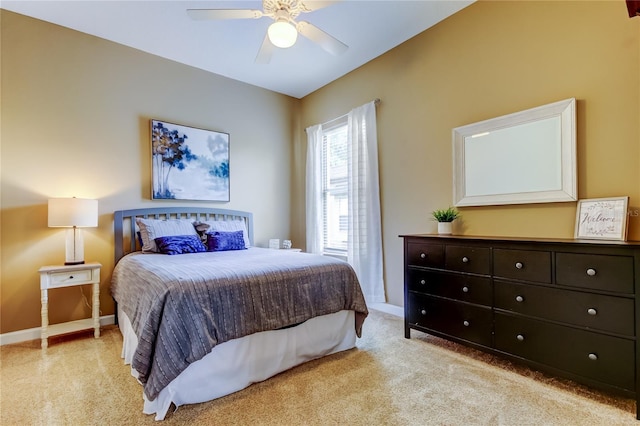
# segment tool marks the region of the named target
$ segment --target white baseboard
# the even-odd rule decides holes
[[[41,331],[40,327],[36,327],[38,328],[34,328],[1,334],[0,335],[0,346],[10,344],[19,343],[32,340],[36,340],[41,338]],[[110,325],[115,323],[115,315],[107,315],[100,318],[100,325],[103,326]],[[87,320],[79,320],[81,323]]]
[[[386,303],[376,303],[368,305],[369,308],[390,314],[400,317],[404,317],[404,308]]]

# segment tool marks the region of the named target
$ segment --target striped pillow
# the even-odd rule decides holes
[[[215,231],[224,232],[243,231],[243,237],[245,244],[245,248],[251,247],[250,239],[249,238],[246,224],[244,220],[217,221],[207,221],[201,222],[209,225],[210,227],[207,231],[208,234],[215,232]]]
[[[197,232],[192,224],[192,220],[182,219],[172,219],[164,220],[152,219],[136,218],[136,222],[139,228],[142,241],[142,252],[147,253],[156,253],[159,251],[155,242],[155,239],[163,236],[192,235],[198,236]]]

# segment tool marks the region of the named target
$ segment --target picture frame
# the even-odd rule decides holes
[[[230,202],[230,170],[229,166],[230,154],[230,135],[226,133],[187,126],[156,119],[151,119],[150,123],[151,155],[152,162],[151,169],[152,174],[151,195],[151,200],[186,200],[224,202]]]
[[[587,199],[579,200],[577,205],[575,229],[574,235],[576,239],[589,239],[612,240],[626,241],[627,235],[627,222],[628,196],[620,197]]]

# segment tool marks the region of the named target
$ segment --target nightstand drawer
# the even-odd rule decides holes
[[[49,273],[50,280],[49,281],[49,288],[62,287],[71,285],[82,282],[88,282],[92,280],[92,271],[89,269],[83,269],[85,270],[80,270],[65,272],[61,272]]]

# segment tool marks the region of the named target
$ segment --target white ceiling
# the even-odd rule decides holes
[[[276,49],[269,64],[258,64],[254,61],[272,19],[268,18],[218,21],[194,21],[187,16],[186,8],[262,9],[262,2],[249,0],[213,1],[140,1],[95,0],[67,1],[51,0],[43,1],[23,0],[17,1],[1,0],[1,8],[46,21],[109,40],[188,65],[294,97],[301,98],[364,64],[400,44],[467,6],[476,0],[380,0],[376,1],[356,0],[345,0],[310,13],[301,14],[297,19],[310,22],[348,45],[349,49],[341,56],[333,56],[302,36],[290,49]]]

